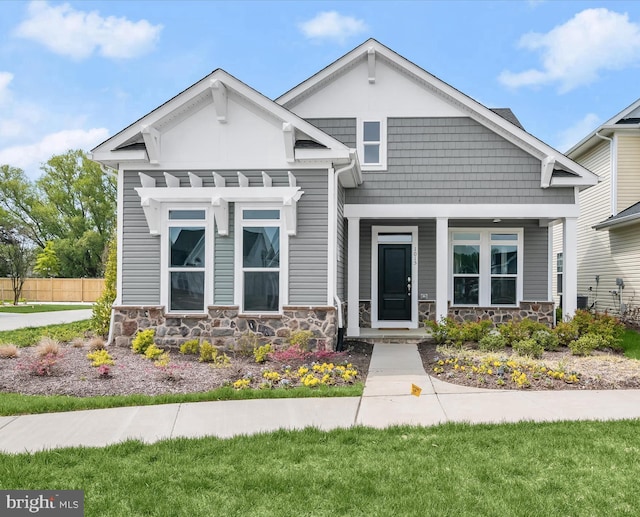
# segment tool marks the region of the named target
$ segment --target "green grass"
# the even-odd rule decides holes
[[[0,332],[0,344],[13,344],[20,347],[31,346],[37,343],[44,335],[60,341],[68,342],[79,336],[83,336],[91,327],[91,320],[85,320],[77,322],[39,327],[31,327],[14,330]]]
[[[640,333],[634,330],[630,329],[626,329],[623,335],[621,345],[624,351],[624,355],[627,357],[640,360]]]
[[[489,515],[530,516],[635,515],[640,504],[637,480],[640,475],[639,421],[576,422],[487,425],[448,424],[430,428],[399,427],[383,430],[360,428],[322,432],[318,430],[288,431],[224,440],[212,438],[171,440],[149,445],[134,440],[100,449],[77,448],[18,455],[0,455],[0,477],[3,489],[82,489],[85,493],[85,515],[105,517],[138,516],[400,516],[480,516]]]
[[[79,310],[91,308],[91,305],[84,305],[40,304],[30,304],[26,305],[20,305],[16,306],[10,305],[0,305],[0,313],[15,313],[24,314],[45,312],[49,312],[73,310]]]
[[[25,414],[45,413],[130,406],[136,406],[209,401],[257,399],[262,398],[296,398],[319,397],[360,397],[364,388],[362,382],[349,386],[338,387],[320,386],[313,388],[303,387],[287,389],[257,390],[236,390],[231,387],[224,387],[207,392],[183,394],[167,394],[155,396],[141,395],[78,397],[55,395],[44,396],[24,395],[13,393],[0,393],[0,416],[5,416]]]

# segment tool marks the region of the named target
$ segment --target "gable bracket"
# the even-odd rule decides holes
[[[550,187],[554,168],[556,161],[554,157],[550,156],[546,156],[541,163],[541,188],[546,188]]]
[[[210,86],[212,93],[213,101],[216,112],[216,118],[221,123],[227,123],[227,109],[228,105],[227,90],[225,86],[221,81],[216,79],[211,81]]]
[[[158,130],[151,126],[142,126],[141,131],[144,141],[147,152],[148,157],[151,164],[158,164],[160,160],[160,134]]]
[[[215,224],[217,228],[219,236],[229,236],[229,214],[228,201],[225,200],[219,197],[213,197],[211,203],[213,209]]]
[[[293,163],[295,160],[294,149],[295,145],[295,141],[294,128],[292,124],[284,122],[282,126],[283,135],[284,139],[286,161],[289,163]]]
[[[160,235],[160,204],[158,201],[148,198],[141,198],[141,205],[147,221],[151,235]]]
[[[371,84],[375,83],[376,79],[376,53],[374,48],[370,47],[367,52],[368,66],[368,82]]]

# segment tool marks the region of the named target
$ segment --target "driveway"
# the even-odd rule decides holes
[[[35,327],[74,322],[92,318],[92,309],[88,309],[83,309],[25,314],[5,313],[0,313],[0,331],[12,330],[29,327]]]

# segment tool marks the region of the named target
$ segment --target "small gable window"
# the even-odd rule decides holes
[[[383,121],[377,120],[362,120],[358,136],[359,144],[360,161],[364,169],[383,169],[385,166],[385,130]]]

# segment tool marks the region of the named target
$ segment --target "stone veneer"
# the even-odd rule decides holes
[[[449,307],[447,315],[457,322],[484,320],[490,320],[495,324],[505,323],[509,321],[519,321],[523,319],[530,319],[553,327],[554,321],[554,302],[527,302],[523,301],[518,308],[496,307]],[[435,301],[419,301],[418,313],[419,327],[424,327],[424,320],[436,320]],[[361,328],[371,328],[371,301],[360,301],[359,322]]]
[[[138,330],[156,328],[155,341],[159,346],[178,347],[184,342],[195,338],[208,341],[217,346],[231,350],[239,337],[248,330],[257,333],[261,344],[271,343],[277,346],[286,343],[291,332],[299,330],[311,330],[314,335],[310,342],[311,348],[331,350],[335,347],[337,321],[335,307],[284,307],[282,315],[246,315],[240,314],[237,306],[212,306],[208,308],[208,313],[203,315],[166,315],[162,306],[118,306],[113,308],[114,313],[113,340],[117,346],[129,347]]]

